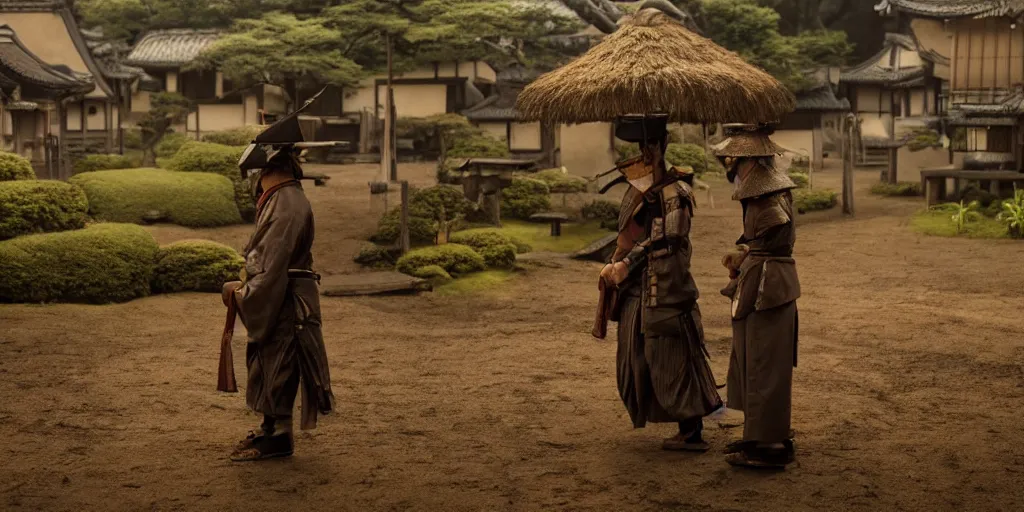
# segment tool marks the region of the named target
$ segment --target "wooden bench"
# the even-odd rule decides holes
[[[1013,171],[987,170],[935,169],[921,171],[921,177],[922,189],[926,199],[927,208],[943,202],[948,198],[947,183],[948,178],[953,180],[953,196],[959,195],[962,188],[962,182],[989,182],[989,192],[995,195],[999,194],[1002,183],[1011,182],[1016,189],[1024,189],[1024,173]]]
[[[545,222],[545,221],[550,222],[551,228],[551,235],[556,237],[561,235],[561,223],[570,219],[566,214],[557,212],[542,212],[530,216],[530,221]]]

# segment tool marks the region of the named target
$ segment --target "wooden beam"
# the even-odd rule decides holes
[[[951,93],[959,88],[958,77],[958,63],[960,57],[958,53],[959,43],[959,32],[956,21],[953,21],[954,26],[953,35],[953,46],[951,54],[952,55],[950,89],[950,93]]]
[[[104,101],[104,124],[107,132],[106,143],[106,153],[110,154],[112,152],[113,144],[113,115],[110,101]]]

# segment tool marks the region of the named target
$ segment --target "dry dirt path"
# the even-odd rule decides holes
[[[730,469],[717,451],[740,433],[711,425],[707,434],[716,451],[697,456],[661,452],[659,440],[673,429],[665,424],[633,431],[615,390],[613,344],[595,342],[588,334],[595,299],[597,265],[566,260],[531,266],[505,288],[473,296],[324,299],[323,307],[338,410],[314,431],[299,435],[295,458],[258,465],[233,465],[225,459],[230,446],[259,419],[245,411],[242,395],[217,395],[214,385],[222,307],[217,296],[193,294],[154,297],[114,306],[0,306],[0,508],[8,510],[517,510],[1024,510],[1024,422],[1020,413],[1024,390],[1024,275],[1020,242],[927,238],[910,232],[906,218],[921,204],[913,200],[872,198],[865,190],[877,173],[859,173],[858,217],[843,220],[837,211],[800,217],[796,258],[802,282],[800,364],[795,373],[794,419],[800,461],[783,474],[757,474]],[[713,367],[720,382],[725,380],[729,342],[727,302],[716,292],[726,281],[717,260],[739,233],[739,212],[722,183],[716,184],[716,209],[700,208],[694,225],[694,264]],[[367,229],[367,189],[372,167],[333,170],[329,187],[310,188],[318,223],[317,262],[327,274],[355,270],[349,259]],[[248,233],[243,226],[198,234],[241,246]],[[187,229],[156,228],[161,242],[198,236]],[[823,173],[821,184],[838,184],[837,175]],[[415,176],[428,183],[429,171],[423,166]]]

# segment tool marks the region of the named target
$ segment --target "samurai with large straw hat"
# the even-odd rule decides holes
[[[661,115],[622,116],[617,123],[616,135],[619,139],[639,144],[642,154],[616,166],[629,186],[620,209],[617,246],[610,263],[601,270],[601,278],[618,288],[619,301],[611,317],[618,322],[617,380],[620,394],[635,428],[643,428],[649,421],[678,423],[678,434],[664,441],[663,448],[667,450],[705,451],[709,448],[702,438],[703,417],[723,406],[706,354],[701,316],[697,303],[699,292],[690,270],[691,246],[689,235],[694,202],[690,186],[693,176],[666,166],[664,156],[668,141],[667,116]]]
[[[239,162],[241,176],[251,183],[257,210],[255,230],[244,251],[245,262],[240,281],[225,283],[222,294],[225,305],[236,310],[247,330],[246,365],[248,372],[246,398],[248,407],[264,416],[261,426],[238,444],[230,458],[235,462],[251,461],[290,456],[293,452],[292,415],[298,391],[302,388],[302,412],[300,426],[303,430],[316,428],[318,415],[332,412],[334,399],[332,391],[326,351],[322,334],[318,284],[321,277],[312,270],[313,260],[311,250],[314,238],[313,213],[299,181],[303,176],[298,154],[305,148],[327,143],[304,143],[297,115],[318,97],[319,93],[302,107],[263,131],[244,152]]]
[[[794,449],[790,427],[793,369],[796,365],[798,322],[796,301],[800,295],[800,285],[793,256],[796,235],[794,226],[792,189],[796,188],[780,158],[784,151],[770,139],[770,127],[739,126],[733,128],[714,151],[727,170],[727,177],[734,185],[733,199],[741,203],[743,211],[743,233],[737,241],[736,249],[723,257],[723,264],[730,272],[730,284],[721,292],[732,300],[733,345],[727,381],[728,407],[745,413],[743,439],[727,447],[728,463],[736,466],[781,468],[794,460]]]

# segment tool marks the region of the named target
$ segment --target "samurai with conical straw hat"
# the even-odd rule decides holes
[[[731,465],[760,468],[782,468],[794,460],[794,449],[790,427],[793,369],[796,365],[798,322],[796,300],[800,295],[800,285],[792,255],[796,237],[793,216],[792,189],[796,188],[779,157],[785,151],[770,140],[770,127],[740,126],[714,149],[727,171],[727,178],[736,186],[732,198],[741,202],[743,210],[743,233],[737,241],[736,249],[723,257],[723,264],[730,272],[730,284],[721,292],[732,300],[733,345],[727,381],[728,407],[745,413],[743,440],[728,445],[727,460]]]
[[[622,116],[617,123],[616,135],[619,139],[640,144],[641,155],[616,166],[629,186],[621,205],[617,246],[610,263],[602,269],[601,278],[618,288],[619,300],[611,319],[618,322],[617,378],[620,395],[636,428],[643,428],[649,421],[678,423],[678,434],[663,441],[665,450],[705,451],[709,448],[702,438],[703,417],[723,406],[707,357],[700,311],[697,305],[698,289],[690,270],[691,247],[689,235],[694,203],[691,187],[692,176],[667,167],[664,158],[668,142],[667,115]]]

